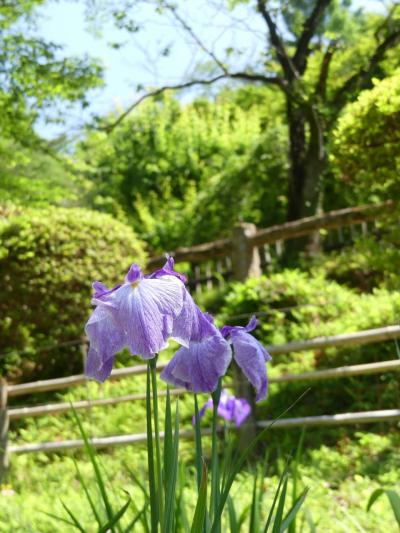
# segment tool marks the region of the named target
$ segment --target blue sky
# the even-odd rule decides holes
[[[64,45],[65,54],[81,56],[85,54],[98,58],[105,67],[105,87],[90,93],[90,109],[83,111],[77,107],[66,111],[66,126],[56,126],[39,123],[38,128],[41,134],[51,138],[64,131],[71,133],[78,132],[91,113],[105,114],[113,110],[120,111],[138,97],[137,85],[141,84],[146,87],[154,87],[168,83],[178,83],[192,73],[198,64],[203,62],[206,58],[178,27],[176,22],[171,18],[157,16],[151,6],[142,8],[138,14],[138,19],[146,21],[142,30],[136,35],[123,34],[103,17],[103,21],[101,34],[96,34],[85,19],[83,3],[62,0],[45,4],[39,11],[38,33],[46,39]],[[201,0],[191,0],[185,3],[184,17],[203,39],[220,57],[226,48],[232,46],[241,47],[243,64],[250,57],[258,57],[260,51],[264,46],[265,33],[263,22],[260,17],[244,6],[235,11],[233,21],[220,12],[217,0],[211,8],[212,3]],[[382,4],[378,1],[356,2],[371,9]],[[159,51],[167,46],[171,46],[171,54],[167,57],[159,57]],[[111,42],[124,42],[124,46],[116,51],[107,44]],[[190,98],[190,93],[185,93],[182,98]],[[201,26],[199,20],[203,21]]]

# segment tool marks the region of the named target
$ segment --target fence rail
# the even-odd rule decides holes
[[[348,208],[329,212],[322,215],[313,216],[263,229],[255,230],[247,237],[248,243],[252,248],[281,241],[297,238],[312,234],[322,229],[332,229],[359,224],[373,220],[385,213],[392,211],[395,207],[395,203],[391,201],[380,203]],[[235,249],[235,239],[233,234],[232,238],[221,239],[189,247],[182,247],[170,252],[176,262],[187,262],[196,263],[233,254]],[[151,269],[162,265],[165,260],[165,256],[157,256],[149,259],[147,267]]]
[[[358,345],[400,338],[400,326],[396,325],[392,325],[384,327],[333,336],[320,337],[309,340],[286,343],[281,345],[271,345],[266,347],[271,355],[280,355],[295,352],[319,349],[349,345]],[[41,392],[45,392],[64,389],[72,386],[81,385],[88,381],[84,374],[81,374],[73,376],[13,385],[7,385],[8,397],[24,395]],[[110,377],[111,380],[115,380],[122,379],[129,376],[146,374],[147,369],[147,365],[137,365],[113,370]],[[165,367],[165,363],[157,363],[157,370],[160,371]]]
[[[363,375],[368,375],[389,372],[400,371],[400,359],[357,365],[339,367],[330,369],[294,374],[283,374],[279,376],[273,376],[269,378],[269,383],[283,383],[305,381],[318,381]],[[142,393],[138,393],[111,398],[106,398],[91,400],[85,400],[73,402],[59,402],[52,404],[12,408],[8,409],[9,420],[11,421],[22,418],[54,414],[58,414],[70,411],[72,407],[74,410],[89,409],[96,407],[100,407],[135,401],[146,400],[146,394]],[[188,393],[185,389],[179,388],[174,389],[170,389],[170,394],[179,396]],[[167,390],[160,390],[157,395],[162,397],[167,395]],[[234,387],[234,383],[224,384],[225,389]]]
[[[269,427],[271,429],[318,426],[334,426],[341,425],[373,423],[387,421],[395,421],[400,420],[400,409],[392,409],[390,410],[382,410],[339,414],[307,417],[292,418],[264,421],[257,422],[257,426],[261,428]],[[35,443],[9,447],[9,453],[17,453],[52,452],[83,448],[85,444],[83,440],[78,439],[56,442]],[[106,448],[114,446],[123,445],[145,443],[147,440],[147,433],[139,433],[137,434],[132,434],[113,436],[88,439],[94,448]],[[187,438],[194,438],[194,430],[180,430],[180,437]],[[211,431],[205,428],[202,432],[203,435],[210,435]],[[164,439],[164,433],[160,431],[160,437]]]
[[[145,394],[141,393],[127,395],[119,397],[77,401],[72,403],[62,402],[33,406],[7,408],[7,396],[11,397],[40,392],[63,389],[71,386],[83,384],[87,381],[84,374],[63,378],[16,385],[0,384],[0,434],[2,447],[0,451],[0,476],[7,469],[9,453],[53,452],[83,447],[83,440],[73,440],[7,446],[7,434],[9,422],[22,418],[57,414],[69,411],[72,407],[76,409],[87,409],[119,404],[123,402],[145,400]],[[269,346],[268,349],[273,355],[348,345],[357,345],[396,339],[400,337],[400,326],[392,325],[379,328],[333,336],[316,338],[304,341],[292,342],[276,346]],[[281,419],[274,421],[264,421],[256,423],[261,428],[272,424],[271,428],[288,428],[302,426],[326,426],[396,421],[400,420],[400,409],[385,410]],[[270,377],[270,383],[278,384],[303,381],[318,381],[348,377],[400,371],[400,359],[347,366],[294,374],[290,373]],[[127,444],[142,443],[146,441],[146,434],[132,434],[90,439],[94,447],[104,447]],[[143,375],[147,370],[147,365],[138,365],[114,370],[111,376],[114,380],[136,375]],[[184,429],[180,434],[186,438],[191,438],[193,431]],[[172,389],[170,394],[179,395],[187,393],[184,389]],[[161,370],[166,364],[157,364],[157,370]],[[167,393],[164,389],[159,392],[160,397]],[[235,386],[232,382],[229,386]]]

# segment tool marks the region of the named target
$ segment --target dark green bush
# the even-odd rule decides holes
[[[309,274],[295,270],[288,270],[259,279],[251,279],[244,283],[235,283],[225,296],[222,311],[221,321],[233,324],[242,324],[247,320],[246,316],[255,313],[259,316],[261,324],[255,333],[266,344],[279,344],[295,340],[304,340],[319,336],[332,335],[397,324],[400,316],[400,293],[377,288],[370,294],[361,294],[334,281],[327,280],[322,272]],[[258,416],[264,419],[277,416],[311,385],[311,389],[289,416],[306,416],[391,408],[399,404],[400,398],[397,373],[388,373],[380,375],[355,377],[318,382],[307,382],[272,385],[270,397],[266,403],[260,405]],[[300,372],[346,365],[365,363],[396,358],[398,351],[394,340],[361,346],[336,348],[273,356],[273,372]]]
[[[79,346],[53,347],[80,338],[84,335],[83,329],[90,312],[91,283],[96,279],[111,284],[118,282],[124,274],[132,261],[143,263],[145,256],[141,243],[130,228],[106,215],[83,209],[48,208],[26,210],[22,214],[4,219],[0,226],[0,354],[0,372],[15,379],[31,379],[55,377],[82,371],[82,357]]]

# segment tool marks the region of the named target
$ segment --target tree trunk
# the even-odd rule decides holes
[[[289,127],[289,147],[290,167],[287,220],[294,220],[305,217],[315,215],[320,204],[322,188],[322,175],[326,165],[323,134],[323,124],[316,110],[310,106],[309,110],[297,107],[288,100],[287,105],[287,115]]]
[[[288,200],[287,221],[294,220],[315,215],[321,205],[322,185],[322,179],[326,163],[324,144],[323,123],[316,109],[310,105],[308,109],[304,106],[296,107],[288,98],[287,105],[287,115],[289,127],[289,147],[290,171],[288,193]],[[309,255],[313,255],[320,250],[320,237],[317,233],[314,235],[286,242],[283,260],[287,265],[296,263],[299,252],[305,251]]]

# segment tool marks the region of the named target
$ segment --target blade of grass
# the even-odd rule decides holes
[[[280,533],[284,532],[285,530],[289,528],[290,525],[294,520],[296,516],[304,502],[310,488],[306,488],[303,492],[297,499],[294,503],[292,507],[287,514],[283,521],[280,529]]]
[[[296,453],[294,459],[291,464],[292,480],[292,503],[296,502],[298,497],[297,491],[298,489],[298,482],[299,474],[298,467],[302,450],[304,439],[305,433],[305,429],[303,426],[300,436],[299,442],[297,446]],[[289,533],[296,533],[296,523],[294,519],[289,527]]]
[[[231,487],[236,476],[242,467],[250,453],[254,450],[257,445],[266,435],[275,422],[281,418],[295,406],[305,395],[310,389],[308,389],[303,393],[286,409],[263,430],[259,433],[242,453],[236,463],[234,463],[232,471],[227,480],[226,486],[221,494],[217,514],[217,518],[221,516],[223,511],[224,506]],[[210,533],[217,533],[218,522],[213,521]]]
[[[249,526],[249,533],[259,533],[260,529],[259,524],[259,495],[257,490],[258,472],[256,471],[254,476],[253,487],[253,492],[252,497],[250,517]]]
[[[53,514],[46,511],[39,511],[43,514],[47,515],[47,516],[56,520],[72,526],[75,527],[76,527],[74,523],[64,518]]]
[[[396,520],[398,525],[400,526],[400,496],[394,490],[388,489],[379,488],[374,491],[371,496],[367,505],[367,511],[369,511],[375,502],[381,495],[385,494],[387,497],[391,506]]]
[[[73,522],[75,527],[80,531],[83,533],[86,533],[85,529],[80,523],[69,508],[68,508],[62,500],[60,500],[63,507],[70,517]]]
[[[280,477],[277,489],[274,496],[273,502],[270,508],[270,509],[264,529],[264,533],[267,533],[269,527],[272,521],[273,514],[281,489],[283,483],[288,471],[289,465],[288,459],[287,462],[283,471]]]
[[[282,524],[284,508],[286,497],[288,481],[288,476],[286,475],[284,479],[280,496],[276,513],[272,530],[272,533],[280,533]]]
[[[196,506],[193,520],[191,529],[191,533],[202,533],[207,509],[207,470],[204,462],[203,461],[202,476],[200,489]]]
[[[134,528],[137,522],[142,519],[142,516],[145,512],[147,505],[146,503],[141,510],[139,512],[128,525],[124,530],[124,533],[129,533],[135,530],[134,529]]]
[[[125,504],[119,509],[112,518],[111,520],[110,520],[100,528],[98,533],[107,533],[113,526],[117,524],[125,513],[129,506],[131,502],[130,497]]]
[[[75,459],[73,459],[74,464],[77,474],[78,479],[85,493],[85,494],[97,523],[98,523],[99,527],[101,527],[102,521],[90,494],[89,490],[82,476],[77,463]]]
[[[237,518],[236,512],[233,500],[230,496],[228,496],[227,503],[229,520],[230,528],[230,533],[239,533],[238,523]]]
[[[85,450],[89,456],[95,475],[96,480],[104,505],[108,519],[111,520],[114,514],[109,500],[99,465],[96,458],[94,449],[90,443],[86,433],[80,420],[71,402],[70,402],[73,415],[77,424],[83,440],[84,440]],[[111,529],[112,533],[114,530],[112,527]]]

